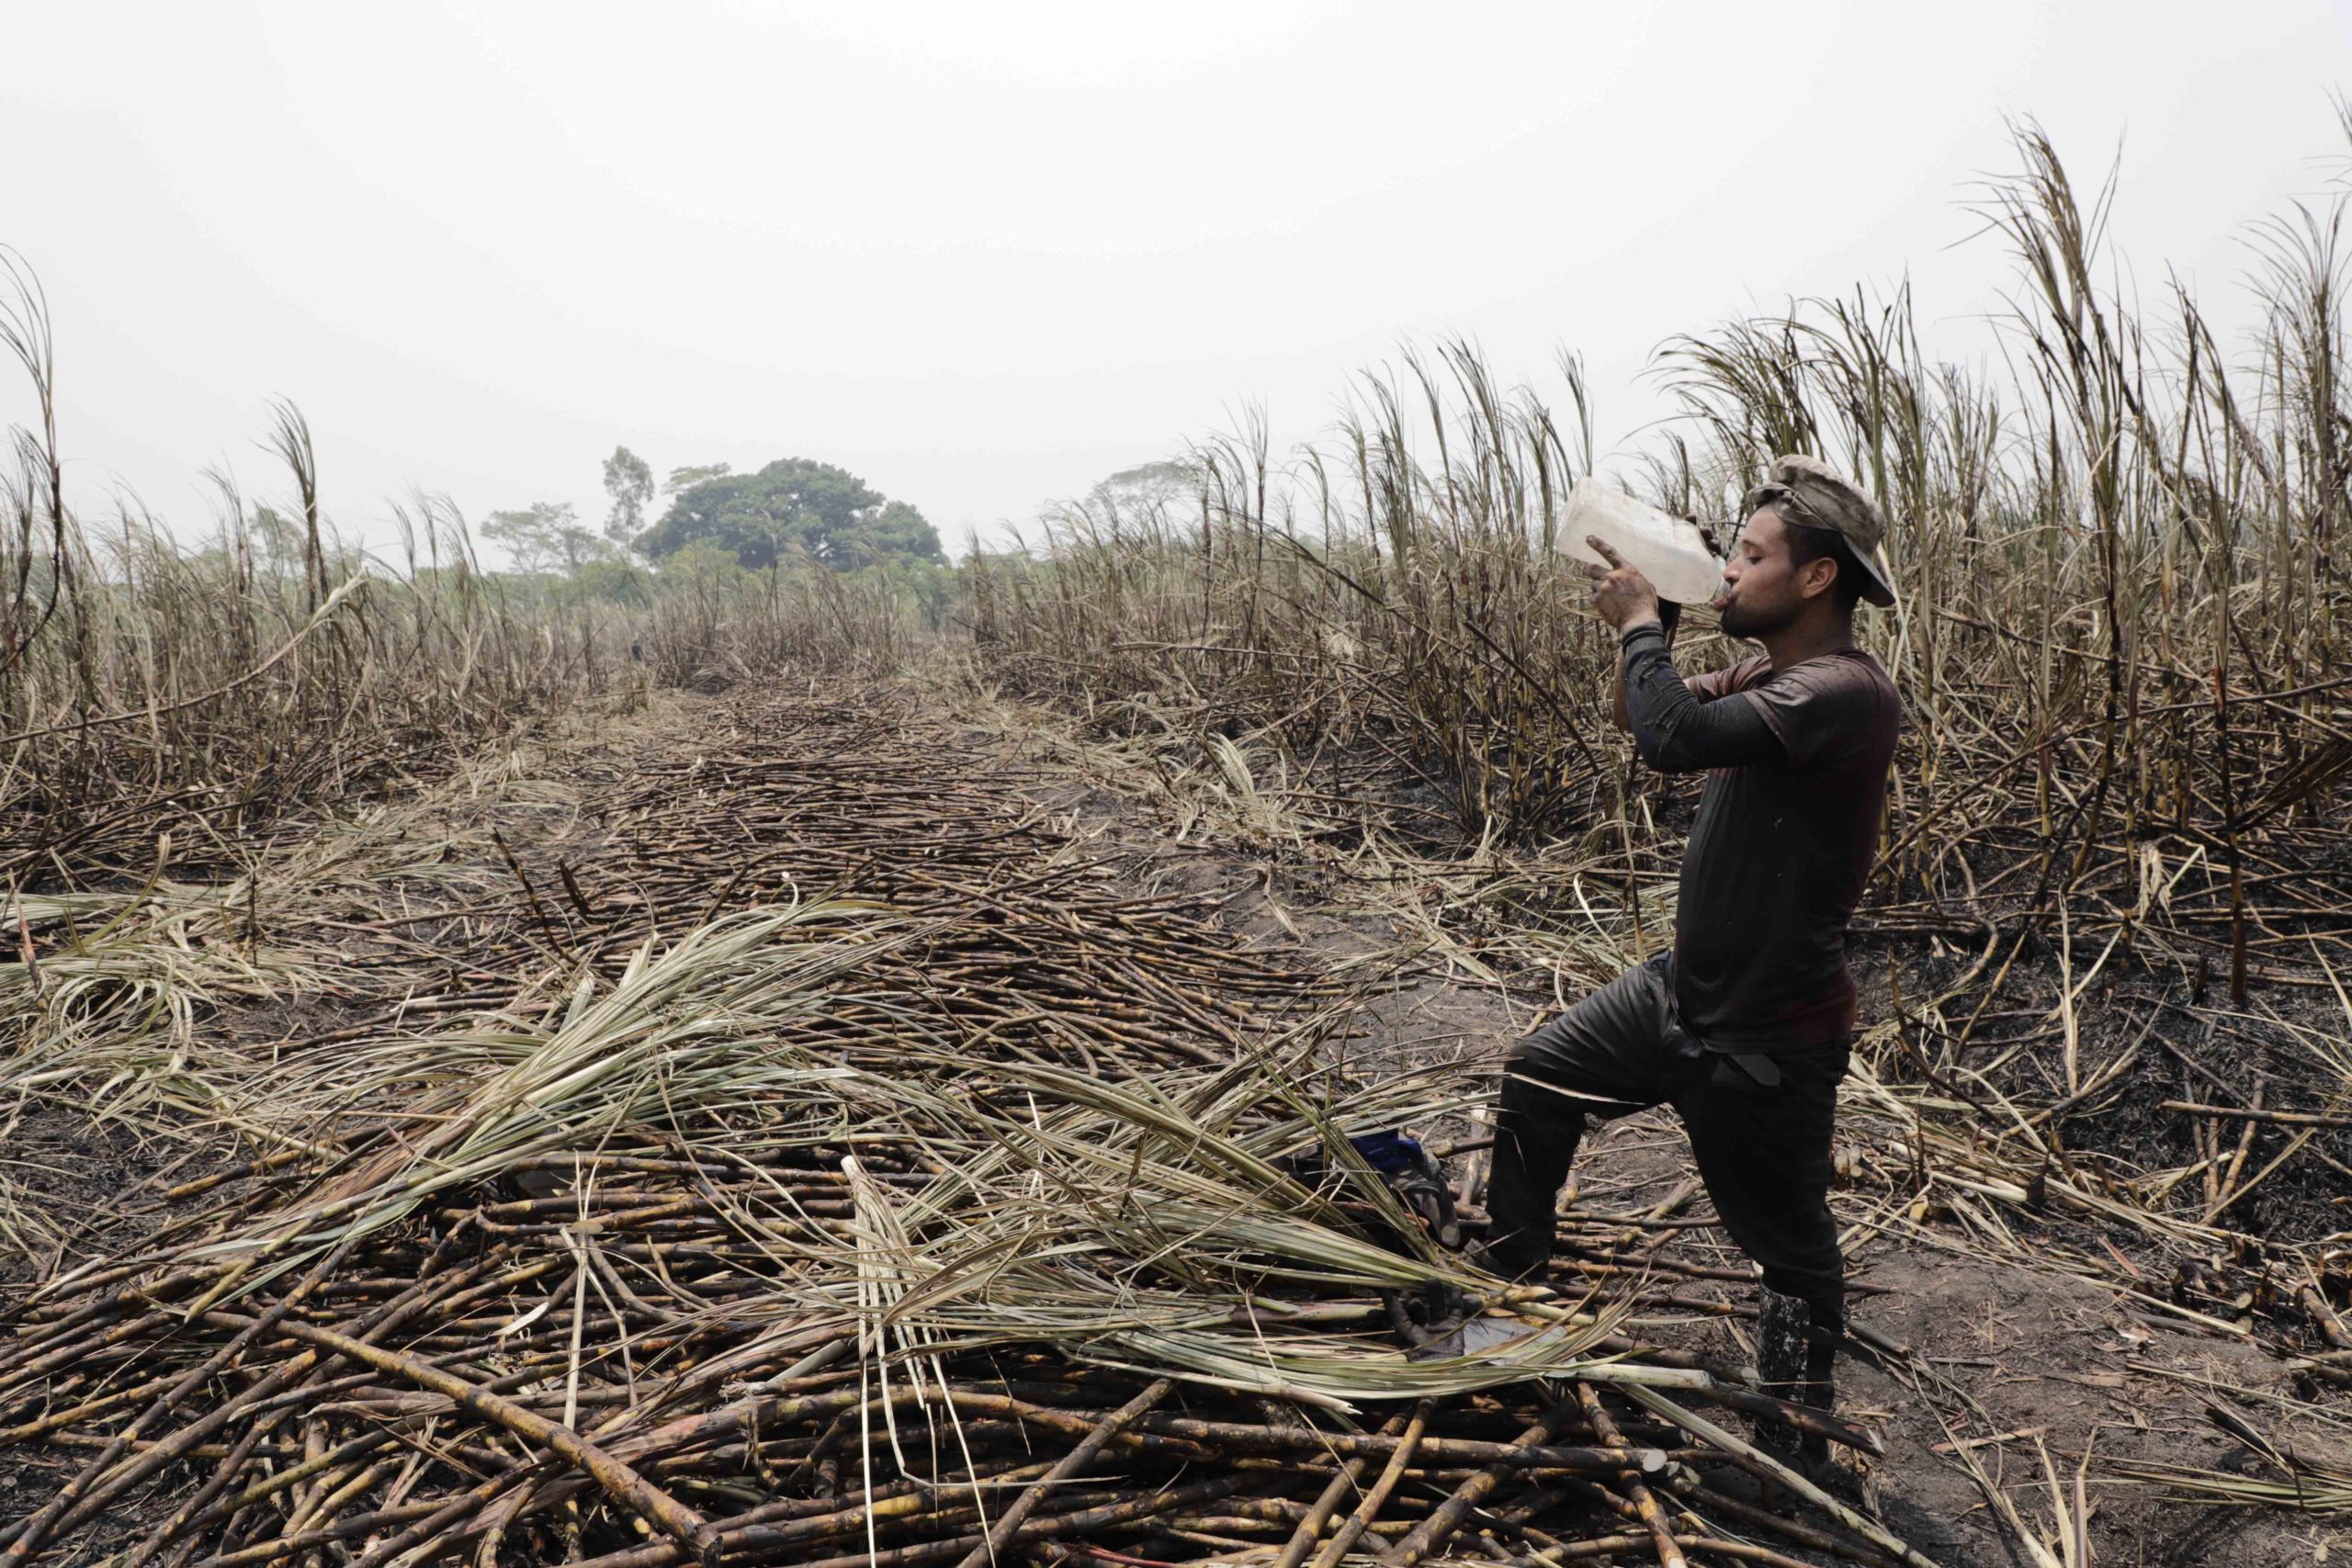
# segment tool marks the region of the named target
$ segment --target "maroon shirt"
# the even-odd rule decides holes
[[[1847,649],[1804,660],[1776,673],[1760,654],[1724,671],[1690,676],[1684,683],[1702,703],[1735,699],[1752,704],[1779,741],[1783,757],[1710,772],[1681,867],[1675,946],[1676,999],[1683,1023],[1698,1038],[1718,1045],[1766,1051],[1846,1043],[1856,1023],[1856,987],[1844,954],[1847,926],[1872,866],[1898,725],[1900,702],[1890,677],[1868,652]]]

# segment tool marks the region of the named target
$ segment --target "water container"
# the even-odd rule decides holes
[[[1600,559],[1584,542],[1588,534],[1601,538],[1653,583],[1661,599],[1684,604],[1709,604],[1722,589],[1722,562],[1697,525],[1649,506],[1590,476],[1573,489],[1557,536],[1571,558],[1590,563]]]

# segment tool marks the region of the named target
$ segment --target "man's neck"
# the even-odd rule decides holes
[[[1806,616],[1775,633],[1759,638],[1774,673],[1804,660],[1851,649],[1855,644],[1850,614],[1827,613]]]

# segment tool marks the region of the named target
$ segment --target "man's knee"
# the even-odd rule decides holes
[[[1657,1063],[1659,1026],[1654,977],[1637,969],[1606,985],[1510,1045],[1503,1057],[1502,1105],[1532,1113],[1580,1117],[1586,1108],[1608,1117],[1666,1099]]]
[[[1529,1035],[1511,1044],[1503,1056],[1498,1105],[1504,1113],[1524,1115],[1556,1115],[1577,1111],[1577,1105],[1552,1087],[1558,1066],[1555,1056],[1543,1046],[1537,1035]]]

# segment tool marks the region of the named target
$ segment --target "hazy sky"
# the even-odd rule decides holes
[[[600,459],[624,442],[656,466],[801,455],[840,463],[925,511],[954,547],[1220,424],[1243,400],[1265,401],[1284,438],[1324,425],[1351,374],[1413,334],[1472,334],[1507,376],[1544,381],[1558,345],[1586,352],[1608,444],[1657,412],[1642,370],[1657,341],[1751,306],[1911,274],[1926,313],[1964,329],[2006,270],[1962,206],[1973,179],[2011,166],[2003,117],[2038,115],[2085,185],[2122,154],[2116,238],[2152,292],[2168,263],[2219,298],[2244,272],[2243,224],[2324,186],[2346,152],[2326,95],[2352,83],[2352,0],[1917,6],[1803,0],[1774,5],[901,4],[51,5],[9,6],[0,122],[0,235],[39,270],[57,319],[63,445],[85,510],[127,486],[187,533],[203,523],[198,470],[225,459],[260,493],[280,484],[256,446],[268,396],[297,399],[317,432],[329,512],[379,538],[388,494],[447,490],[469,514],[554,498],[601,516]],[[28,400],[6,384],[0,414],[21,419]]]

